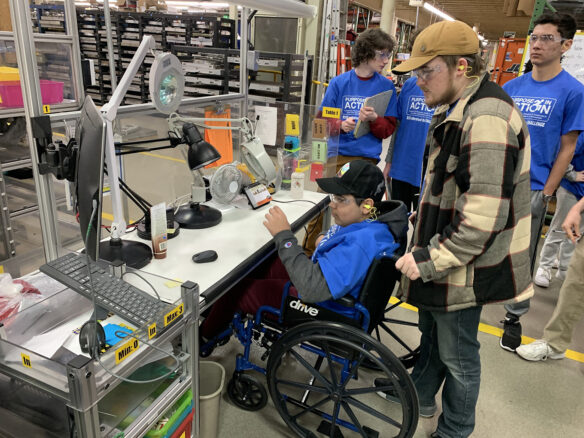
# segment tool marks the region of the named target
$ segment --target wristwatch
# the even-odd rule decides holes
[[[542,197],[543,202],[546,204],[553,198],[553,195],[551,195],[543,194]]]

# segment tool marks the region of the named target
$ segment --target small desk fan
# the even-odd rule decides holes
[[[220,166],[213,175],[210,182],[210,190],[212,198],[215,202],[222,204],[230,204],[242,191],[243,187],[247,186],[255,182],[255,178],[244,163],[232,163]]]

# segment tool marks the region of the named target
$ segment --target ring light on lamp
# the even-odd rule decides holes
[[[185,81],[180,62],[177,57],[170,53],[162,53],[157,55],[150,71],[149,90],[152,101],[156,108],[162,113],[169,114],[177,110],[180,104],[184,90],[184,85]]]
[[[113,129],[113,123],[117,116],[117,111],[131,83],[147,54],[155,50],[156,44],[153,36],[145,36],[142,40],[122,78],[108,103],[101,108],[101,115],[106,125],[106,162],[110,184],[110,190],[112,203],[113,219],[111,226],[111,238],[109,242],[101,242],[100,247],[100,257],[108,261],[121,260],[131,267],[138,268],[145,266],[151,259],[152,255],[150,247],[144,243],[121,240],[126,230],[126,224],[123,214],[119,181],[119,171],[115,148]],[[149,86],[152,100],[157,109],[166,114],[176,110],[180,104],[184,90],[184,79],[180,62],[173,54],[164,53],[156,56],[151,70]]]

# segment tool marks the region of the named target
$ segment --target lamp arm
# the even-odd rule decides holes
[[[156,43],[153,36],[149,35],[144,36],[129,65],[108,103],[103,106],[101,110],[102,115],[105,119],[113,122],[117,116],[117,111],[120,105],[140,67],[147,54],[156,49]]]
[[[119,181],[119,172],[118,161],[116,157],[113,129],[113,122],[117,115],[117,111],[134,77],[148,52],[155,49],[155,39],[151,36],[145,36],[139,46],[121,80],[108,103],[102,107],[101,114],[106,126],[105,132],[106,138],[106,164],[109,172],[110,190],[112,202],[112,208],[114,217],[111,227],[111,235],[113,239],[118,239],[126,232],[126,223],[124,218]]]
[[[234,119],[224,118],[219,119],[213,118],[189,117],[182,116],[176,113],[174,113],[169,116],[168,121],[170,130],[175,132],[180,136],[180,132],[178,129],[179,125],[183,123],[192,123],[198,126],[206,129],[227,130],[239,130],[245,136],[245,141],[250,141],[253,137],[253,123],[246,117],[238,118]],[[224,122],[239,123],[241,126],[214,126],[205,124],[205,122]]]

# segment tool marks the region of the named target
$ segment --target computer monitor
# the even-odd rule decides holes
[[[131,268],[139,269],[147,265],[152,260],[152,252],[149,246],[143,243],[114,238],[101,241],[102,190],[104,177],[106,144],[106,124],[91,98],[88,95],[85,99],[76,131],[76,139],[78,146],[75,183],[80,227],[82,236],[87,252],[92,260],[102,259],[110,262],[121,261]],[[94,207],[93,202],[97,200],[96,211],[89,227]]]
[[[91,97],[86,96],[76,130],[76,139],[79,149],[77,157],[75,185],[81,235],[90,258],[95,261],[99,258],[100,253],[101,215],[105,149],[105,124]],[[94,215],[89,230],[94,201],[97,201],[97,210]]]

